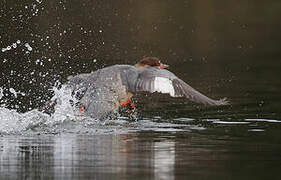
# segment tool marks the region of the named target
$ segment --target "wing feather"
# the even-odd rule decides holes
[[[169,71],[164,69],[150,68],[146,68],[141,72],[140,72],[138,77],[136,81],[135,90],[138,91],[145,91],[153,93],[154,92],[166,93],[173,97],[184,97],[194,102],[212,106],[217,105],[227,105],[228,103],[227,99],[226,98],[219,100],[214,100],[204,95],[190,86],[179,78]]]
[[[228,103],[229,102],[225,98],[218,100],[214,100],[204,95],[187,84],[183,81],[178,78],[177,78],[173,80],[173,83],[174,87],[179,87],[179,88],[178,92],[177,92],[179,96],[183,96],[194,102],[199,103],[201,103],[205,105],[215,106],[222,105],[227,105]]]

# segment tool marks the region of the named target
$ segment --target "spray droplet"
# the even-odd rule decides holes
[[[25,47],[26,47],[28,51],[32,51],[32,47],[27,43],[25,43]]]

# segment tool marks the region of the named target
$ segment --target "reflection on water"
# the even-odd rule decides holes
[[[155,179],[169,179],[173,180],[174,179],[174,175],[175,155],[175,142],[171,142],[167,141],[168,142],[162,141],[164,142],[155,142],[154,145],[154,152],[155,150],[154,157],[154,165],[155,171],[154,169]]]
[[[146,133],[142,133],[99,135],[80,135],[66,134],[54,136],[44,135],[32,137],[9,136],[0,138],[0,179],[7,179],[85,179],[89,178],[94,179],[173,179],[192,178],[197,177],[212,179],[235,179],[239,178],[250,177],[250,179],[270,177],[274,178],[278,177],[281,159],[281,151],[280,138],[269,142],[262,140],[258,140],[255,136],[262,136],[256,132],[251,132],[256,134],[249,135],[241,141],[242,137],[205,135],[200,133]],[[264,173],[263,169],[267,169],[267,173]]]
[[[138,138],[136,134],[125,134],[127,135],[80,136],[70,135],[33,137],[24,137],[20,138],[11,136],[1,139],[0,143],[1,149],[0,155],[1,159],[0,166],[0,179],[20,179],[39,178],[70,179],[83,178],[88,179],[86,177],[108,179],[106,178],[123,179],[127,179],[136,175],[142,174],[148,177],[159,179],[173,179],[174,174],[175,154],[175,143],[173,139],[161,142],[155,142],[152,140],[148,142],[135,143],[142,140]]]

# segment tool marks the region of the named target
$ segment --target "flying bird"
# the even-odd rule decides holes
[[[172,97],[184,97],[191,101],[210,106],[214,106],[229,105],[228,101],[224,98],[219,100],[214,100],[204,95],[190,86],[171,72],[167,70],[168,65],[164,64],[156,57],[146,57],[134,65],[115,65],[100,69],[91,73],[69,76],[67,86],[72,90],[79,102],[79,112],[97,119],[102,119],[108,116],[108,115],[121,107],[125,107],[132,111],[136,109],[135,105],[131,99],[134,94],[141,91],[153,93],[156,92],[168,94]]]

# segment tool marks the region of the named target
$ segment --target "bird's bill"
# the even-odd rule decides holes
[[[161,63],[159,67],[161,68],[159,69],[164,69],[169,67],[169,65],[163,64]]]

